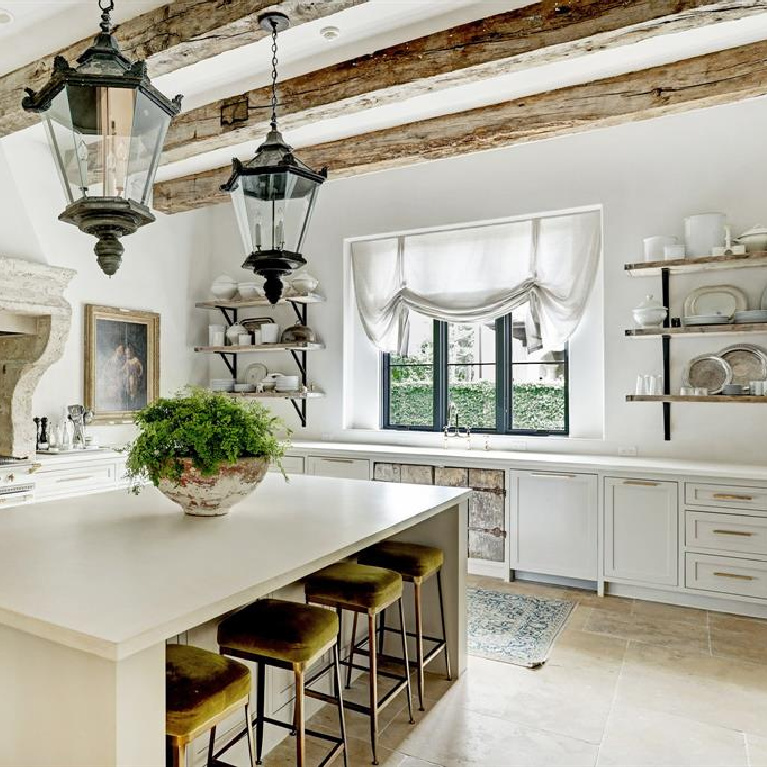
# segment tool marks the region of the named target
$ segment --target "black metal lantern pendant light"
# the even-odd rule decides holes
[[[234,158],[232,175],[222,190],[230,193],[247,259],[242,266],[265,278],[265,295],[272,304],[278,302],[283,292],[282,277],[307,263],[300,252],[315,201],[318,188],[327,179],[327,168],[315,172],[295,157],[291,148],[284,140],[277,126],[277,34],[290,26],[289,18],[282,13],[272,12],[259,16],[259,25],[272,36],[272,101],[271,128],[252,160],[245,164]]]
[[[121,52],[113,35],[110,15],[114,5],[111,0],[106,5],[100,0],[101,24],[92,46],[77,59],[79,65],[73,69],[62,56],[55,57],[52,78],[36,93],[28,87],[21,106],[28,112],[40,113],[64,188],[68,205],[58,219],[76,225],[80,230],[97,238],[95,251],[100,268],[111,277],[119,268],[124,248],[120,238],[155,220],[150,210],[154,180],[166,133],[172,117],[180,111],[181,95],[169,100],[150,83],[145,61],[130,62]]]

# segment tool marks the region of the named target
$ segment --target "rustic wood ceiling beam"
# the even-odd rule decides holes
[[[296,154],[312,167],[328,166],[330,178],[340,178],[393,168],[587,130],[636,121],[767,95],[767,42],[759,42],[669,64],[480,108],[368,133],[361,136],[301,148]],[[218,188],[229,175],[230,167],[223,167],[155,185],[154,207],[168,214],[228,201],[228,196]]]
[[[578,0],[565,4],[546,0],[387,48],[285,81],[280,84],[280,125],[288,131],[319,121],[344,116],[411,98],[600,50],[633,43],[667,33],[683,31],[767,11],[767,0],[733,0],[724,3],[707,0]],[[270,89],[262,87],[188,111],[173,121],[164,145],[163,165],[249,140],[258,140],[267,132],[270,109]]]
[[[368,0],[324,0],[320,3],[297,0],[177,0],[117,25],[114,29],[122,50],[130,59],[146,59],[151,77],[157,77],[259,40],[267,34],[257,25],[257,16],[267,8],[275,7],[288,14],[294,26],[333,14]],[[0,76],[0,138],[35,124],[40,118],[21,110],[23,88],[30,87],[37,91],[50,77],[54,56],[60,54],[72,62],[92,43],[92,36],[4,75]],[[94,36],[97,30],[98,17],[94,13]]]

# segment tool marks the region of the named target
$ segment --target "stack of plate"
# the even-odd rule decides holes
[[[760,323],[767,322],[767,310],[763,309],[755,309],[757,310],[737,311],[733,316],[734,323]]]
[[[732,321],[732,317],[733,316],[721,313],[716,313],[712,314],[702,314],[686,316],[684,318],[684,322],[685,326],[693,326],[710,325],[727,324]]]
[[[294,392],[298,390],[299,386],[299,377],[296,375],[283,375],[276,378],[275,389],[278,392]]]
[[[218,392],[234,392],[235,388],[235,381],[229,377],[224,379],[211,379],[210,386],[211,391]]]

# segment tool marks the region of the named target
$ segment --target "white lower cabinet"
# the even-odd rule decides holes
[[[767,598],[767,562],[758,560],[720,555],[713,555],[688,552],[685,557],[686,587],[690,590],[746,597]]]
[[[304,459],[302,456],[290,455],[286,455],[281,459],[282,467],[287,474],[303,474],[305,469],[304,464]],[[276,465],[272,464],[269,468],[269,472],[279,472],[280,470]]]
[[[306,473],[312,475],[367,480],[371,479],[370,463],[368,459],[334,457],[308,456],[306,460]]]
[[[678,585],[678,483],[630,478],[606,477],[605,482],[604,515],[604,578],[647,584]]]
[[[598,516],[597,475],[588,474],[522,471],[513,471],[511,482],[511,567],[520,571],[592,581],[597,580],[597,536]]]

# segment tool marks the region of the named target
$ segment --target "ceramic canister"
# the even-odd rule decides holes
[[[726,215],[722,213],[704,213],[690,216],[685,219],[685,241],[686,253],[688,257],[698,257],[711,256],[715,247],[725,247],[725,235]]]

